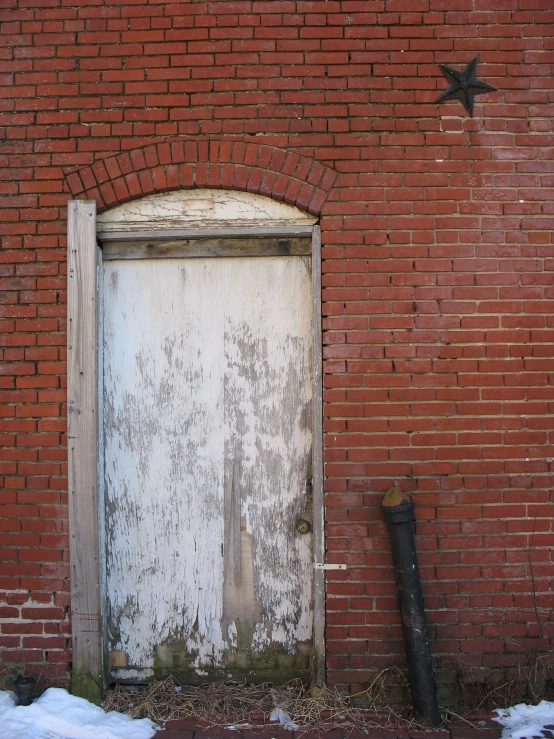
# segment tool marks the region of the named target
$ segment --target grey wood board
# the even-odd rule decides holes
[[[311,251],[311,239],[304,237],[289,237],[282,236],[266,238],[220,238],[170,239],[160,238],[148,240],[120,241],[105,241],[103,247],[103,260],[144,259],[241,256],[280,256],[309,255]]]
[[[98,238],[101,242],[113,240],[158,239],[165,239],[183,238],[187,239],[202,238],[230,238],[277,237],[281,236],[288,237],[299,237],[306,236],[311,237],[313,225],[283,225],[274,227],[267,225],[251,225],[240,227],[228,227],[220,226],[213,228],[154,228],[146,229],[142,227],[128,230],[108,229],[99,229],[97,233]]]
[[[313,331],[314,341],[313,382],[313,552],[313,563],[321,563],[325,562],[324,513],[324,475],[323,452],[323,432],[322,323],[321,286],[321,233],[319,227],[315,226],[313,231],[312,268]],[[324,571],[314,569],[313,576],[314,600],[314,660],[312,672],[312,684],[321,687],[325,682],[325,576]]]
[[[100,633],[100,584],[97,493],[97,253],[95,229],[96,203],[92,201],[70,201],[68,205],[68,403],[69,511],[73,664],[74,674],[87,674],[97,679],[102,673],[102,653]]]

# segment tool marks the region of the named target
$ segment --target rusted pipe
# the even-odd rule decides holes
[[[441,721],[438,705],[425,619],[424,604],[418,567],[413,526],[414,517],[414,505],[410,498],[397,487],[392,487],[385,496],[381,509],[389,529],[399,600],[399,604],[408,668],[408,676],[414,709],[419,719],[428,726],[437,727]]]

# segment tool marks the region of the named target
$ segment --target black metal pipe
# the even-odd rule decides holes
[[[386,496],[381,509],[389,529],[399,600],[399,604],[408,668],[408,676],[414,709],[419,719],[428,726],[437,727],[441,721],[438,705],[425,619],[424,603],[418,567],[413,525],[415,519],[413,502],[397,488],[392,488]],[[403,501],[396,505],[390,505],[398,500]]]

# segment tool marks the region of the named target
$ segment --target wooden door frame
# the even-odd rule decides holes
[[[102,555],[104,538],[103,526],[104,512],[102,429],[102,277],[103,250],[96,236],[96,201],[74,200],[68,202],[68,425],[70,569],[73,650],[72,665],[73,693],[98,703],[108,681],[107,642],[105,616],[107,610],[105,561]],[[174,250],[176,242],[190,246],[191,241],[200,248],[212,239],[207,256],[214,256],[213,241],[228,243],[229,254],[246,255],[234,247],[233,240],[244,237],[275,246],[247,253],[260,255],[283,254],[283,241],[309,237],[311,245],[314,350],[312,374],[313,394],[313,630],[312,686],[321,687],[325,682],[325,573],[321,566],[325,560],[324,527],[321,284],[321,237],[319,225],[202,229],[173,229],[169,232],[157,229],[98,234],[112,249],[112,260],[114,241],[122,245],[121,258],[182,256]],[[132,255],[122,242],[139,242]]]

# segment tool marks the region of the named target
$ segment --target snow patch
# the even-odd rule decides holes
[[[532,739],[536,737],[548,737],[553,735],[547,730],[547,726],[554,726],[554,702],[542,701],[537,705],[518,704],[506,709],[496,709],[498,716],[493,719],[503,725],[502,739]]]
[[[149,719],[132,719],[126,715],[113,711],[106,713],[99,707],[82,698],[70,695],[66,690],[59,688],[49,688],[29,706],[18,706],[14,692],[8,691],[0,691],[0,721],[3,739],[151,739],[159,728]]]

